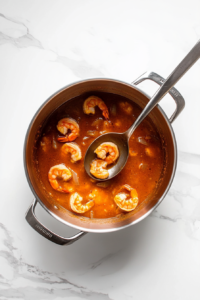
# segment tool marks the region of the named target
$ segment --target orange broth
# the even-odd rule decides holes
[[[84,199],[83,204],[89,200],[89,194],[94,192],[97,196],[94,200],[94,205],[91,210],[81,215],[90,218],[110,218],[125,213],[114,203],[114,197],[119,191],[120,188],[126,183],[137,190],[139,201],[138,205],[144,201],[155,189],[161,175],[164,165],[165,150],[160,136],[151,120],[147,117],[134,132],[129,142],[130,150],[130,154],[126,165],[119,175],[104,184],[90,178],[85,171],[84,166],[84,157],[87,149],[93,140],[101,134],[108,132],[123,132],[127,130],[137,118],[141,111],[140,107],[128,99],[118,95],[103,93],[93,93],[91,94],[83,95],[66,102],[53,113],[48,120],[37,143],[37,152],[38,168],[40,176],[46,190],[55,201],[65,208],[71,211],[69,200],[71,194],[62,193],[53,189],[48,180],[48,172],[51,167],[58,164],[66,164],[64,165],[77,173],[79,180],[79,185],[75,184],[73,178],[67,182],[58,179],[60,186],[69,186]],[[80,135],[73,142],[78,144],[82,152],[82,159],[74,163],[71,162],[71,154],[63,154],[60,150],[63,144],[56,139],[62,135],[57,129],[56,126],[59,120],[66,117],[74,118],[78,122],[80,129]],[[96,106],[94,115],[86,115],[83,111],[83,104],[86,98],[93,94],[101,98],[105,103],[109,110],[109,121],[105,120],[100,109]],[[128,111],[123,110],[128,107]]]

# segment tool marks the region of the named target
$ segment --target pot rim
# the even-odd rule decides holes
[[[173,181],[175,175],[177,164],[177,145],[175,135],[173,129],[169,120],[166,114],[160,106],[161,105],[157,104],[158,109],[164,117],[170,130],[172,136],[174,152],[174,160],[172,173],[168,184],[163,194],[155,205],[143,215],[139,218],[133,221],[128,224],[119,227],[104,229],[100,229],[82,228],[81,226],[77,226],[68,222],[64,220],[48,209],[40,199],[34,189],[31,182],[28,171],[26,161],[26,148],[27,142],[31,127],[39,113],[48,102],[50,100],[59,93],[72,86],[82,83],[90,81],[94,81],[98,80],[101,81],[105,80],[117,83],[121,83],[130,87],[137,90],[145,96],[150,100],[152,98],[148,94],[138,87],[133,84],[128,83],[121,80],[101,77],[95,78],[90,78],[82,80],[76,81],[65,86],[58,90],[49,97],[42,104],[38,109],[34,115],[29,125],[25,136],[23,152],[23,159],[25,172],[26,176],[29,186],[35,197],[42,207],[53,217],[57,220],[66,225],[78,230],[85,232],[101,233],[112,232],[120,230],[128,227],[132,225],[136,224],[144,219],[154,211],[157,207],[162,202],[169,190]]]

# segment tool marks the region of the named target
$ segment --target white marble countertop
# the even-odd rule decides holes
[[[200,121],[200,61],[198,61],[176,86],[186,100],[186,108],[173,124],[177,140],[179,157],[176,175],[170,191],[160,206],[147,218],[138,224],[117,232],[104,234],[90,233],[72,245],[64,247],[53,244],[34,231],[25,220],[24,216],[33,199],[23,168],[23,144],[26,131],[30,121],[37,108],[53,93],[64,86],[78,80],[94,77],[108,77],[130,82],[146,71],[151,70],[165,77],[170,73],[200,38],[200,0],[181,1],[177,0],[159,1],[154,0],[124,1],[39,0],[35,1],[25,0],[0,0],[0,76],[1,80],[0,97],[1,104],[0,119],[1,146],[0,151],[0,183],[1,189],[0,212],[0,299],[29,299],[57,299],[128,300],[132,299],[173,300],[200,300],[199,280],[200,276],[200,141],[199,137]],[[36,212],[39,219],[50,228],[61,235],[67,236],[76,231],[61,224],[39,207]],[[162,100],[162,105],[169,115],[174,111],[174,103],[169,95]],[[157,90],[157,85],[151,82],[145,82],[139,86],[151,95]]]

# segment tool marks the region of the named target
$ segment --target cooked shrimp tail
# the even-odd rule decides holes
[[[48,178],[51,185],[53,189],[57,190],[57,191],[65,193],[69,193],[73,191],[73,190],[70,186],[68,187],[63,187],[59,184],[57,179],[60,179],[65,182],[71,179],[72,175],[70,170],[64,165],[62,164],[58,164],[60,165],[56,165],[52,167],[51,167],[48,173]]]
[[[119,151],[117,145],[111,142],[107,142],[103,143],[99,146],[98,146],[94,152],[97,154],[98,158],[100,158],[106,161],[108,165],[109,164],[114,163],[119,156]]]
[[[137,191],[133,188],[126,184],[125,186],[124,184],[120,190],[125,189],[129,191],[131,197],[127,199],[127,197],[128,197],[126,193],[118,193],[114,198],[115,203],[116,203],[119,208],[125,211],[131,211],[135,209],[137,207],[138,203],[138,196]]]
[[[60,136],[56,139],[60,142],[68,142],[69,141],[67,137],[62,137]]]
[[[109,119],[109,113],[108,109],[106,105],[102,99],[96,96],[89,96],[85,101],[83,105],[83,110],[85,114],[95,114],[95,106],[98,106],[102,113],[105,118],[105,119]]]
[[[64,154],[71,153],[71,162],[73,162],[73,163],[81,159],[82,157],[81,149],[80,148],[76,143],[72,142],[70,143],[65,143],[61,148],[61,150]]]
[[[75,140],[79,135],[79,131],[80,131],[78,123],[73,119],[71,118],[63,118],[58,122],[57,127],[58,131],[65,135],[64,137],[59,137],[57,140],[61,142],[67,142]],[[68,131],[70,130],[70,132],[68,135]]]
[[[90,172],[93,176],[97,178],[104,179],[108,177],[109,176],[109,172],[106,170],[107,164],[107,162],[99,159],[95,159],[95,161],[94,159],[90,165]]]
[[[76,192],[72,194],[70,198],[70,205],[72,210],[77,213],[84,213],[88,211],[94,206],[94,202],[93,200],[89,200],[86,204],[82,204],[83,198]]]

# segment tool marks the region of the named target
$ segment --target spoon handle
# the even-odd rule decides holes
[[[138,117],[134,123],[126,132],[127,138],[129,139],[134,131],[144,119],[159,102],[166,94],[179,80],[190,68],[200,57],[200,39],[195,46],[192,49],[185,57],[175,69],[169,76],[150,100],[146,106]]]

